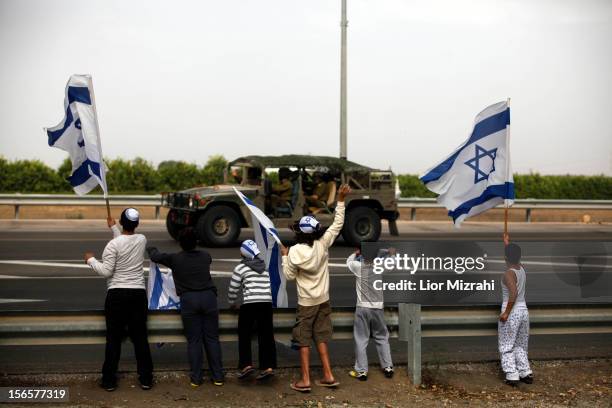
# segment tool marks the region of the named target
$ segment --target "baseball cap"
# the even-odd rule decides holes
[[[300,219],[299,224],[299,229],[304,233],[308,233],[306,234],[312,233],[318,230],[320,226],[320,224],[318,220],[313,216],[305,216]]]
[[[260,253],[260,251],[256,243],[252,240],[248,239],[248,240],[243,241],[240,248],[241,254],[245,257],[252,259]]]

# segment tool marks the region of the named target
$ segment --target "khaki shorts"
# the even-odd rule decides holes
[[[329,301],[313,306],[304,306],[298,305],[296,321],[292,331],[292,342],[294,346],[303,347],[309,347],[313,340],[316,344],[329,342],[332,337],[331,307]]]

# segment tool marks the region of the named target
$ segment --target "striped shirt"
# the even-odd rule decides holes
[[[254,271],[247,265],[240,263],[234,269],[230,283],[228,293],[228,300],[230,304],[234,304],[242,287],[243,303],[272,302],[270,280],[268,271],[264,271],[260,273]]]

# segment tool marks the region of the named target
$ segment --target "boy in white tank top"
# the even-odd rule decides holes
[[[521,256],[521,248],[513,243],[509,243],[508,237],[505,233],[504,238],[507,269],[501,283],[503,298],[503,302],[498,324],[498,343],[502,369],[505,375],[505,382],[512,386],[517,386],[519,381],[529,384],[533,383],[533,376],[528,359],[529,316],[525,298],[526,273],[520,262]]]

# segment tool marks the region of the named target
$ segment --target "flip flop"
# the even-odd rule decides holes
[[[340,385],[340,382],[336,380],[329,382],[322,380],[318,380],[317,382],[316,380],[316,385],[319,386],[329,388],[334,388]]]
[[[249,376],[255,372],[255,370],[253,367],[249,367],[242,370],[240,374],[238,375],[238,379],[244,379]]]
[[[274,376],[274,371],[268,370],[263,370],[265,371],[261,371],[256,377],[256,380],[259,381],[270,378],[270,377]]]
[[[299,386],[296,385],[296,383],[290,383],[290,388],[294,390],[302,393],[306,393],[311,391],[311,387]]]

